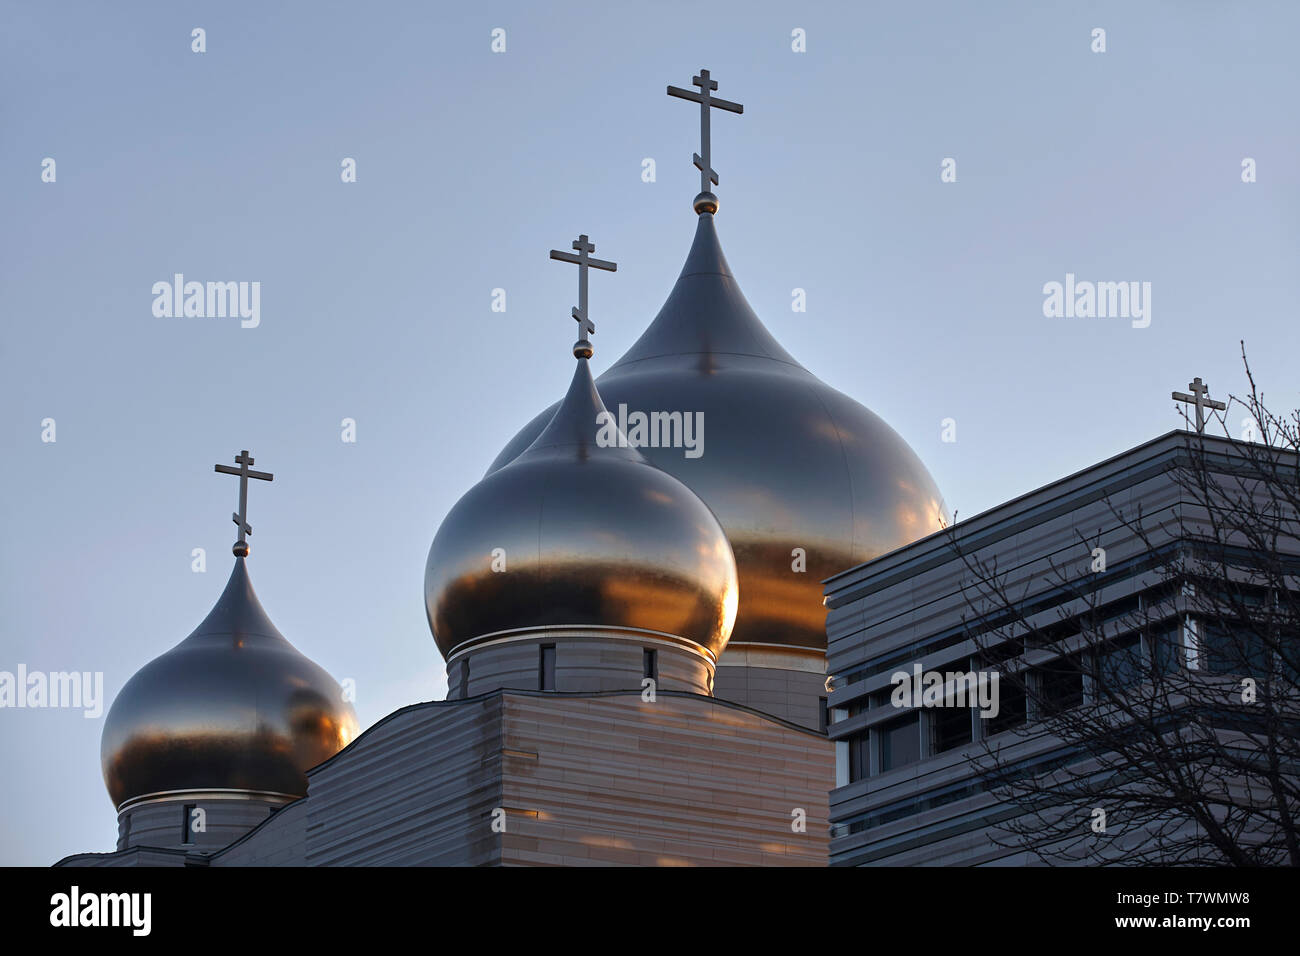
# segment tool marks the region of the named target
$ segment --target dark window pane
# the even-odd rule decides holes
[[[884,771],[918,762],[920,757],[919,716],[914,714],[881,726],[875,731],[880,737],[881,770]]]
[[[1055,713],[1078,706],[1083,703],[1083,675],[1076,657],[1063,657],[1044,666],[1037,671],[1039,679],[1039,693],[1042,706],[1046,713]]]
[[[1098,651],[1096,670],[1094,676],[1095,681],[1104,688],[1108,688],[1112,691],[1133,686],[1141,680],[1144,670],[1140,639],[1137,634],[1125,638],[1117,639]],[[1105,699],[1105,692],[1099,687],[1095,696]]]
[[[1289,627],[1282,627],[1280,631],[1280,637],[1274,642],[1274,665],[1282,681],[1293,686],[1300,683],[1300,633]]]
[[[977,650],[975,656],[975,662],[982,668],[988,668],[1020,656],[1024,654],[1024,643],[1022,638],[1016,638],[994,644],[992,636],[984,635],[982,639],[977,639]]]
[[[988,736],[1008,730],[1025,723],[1026,717],[1026,701],[1023,688],[1003,674],[998,684],[998,714],[987,718],[984,733]]]
[[[1211,673],[1232,674],[1259,678],[1266,675],[1269,669],[1268,663],[1271,656],[1264,638],[1247,627],[1233,627],[1229,624],[1201,622],[1200,633],[1204,665]]]
[[[1185,651],[1182,644],[1182,623],[1171,626],[1164,626],[1153,631],[1148,637],[1153,649],[1156,672],[1161,673],[1170,673],[1183,664],[1185,657]]]
[[[539,688],[545,691],[555,690],[555,675],[556,661],[554,645],[543,645],[540,650],[540,665]]]
[[[869,737],[866,731],[848,739],[849,761],[849,781],[853,782],[869,776]]]
[[[931,720],[935,753],[941,753],[971,742],[971,710],[966,707],[938,707],[931,710]]]

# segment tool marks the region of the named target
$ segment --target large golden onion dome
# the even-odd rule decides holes
[[[358,730],[356,715],[337,684],[326,671],[297,651],[272,624],[253,590],[243,556],[239,556],[222,596],[202,623],[184,641],[143,667],[122,687],[107,716],[101,744],[102,769],[107,788],[116,807],[138,798],[180,791],[238,791],[299,798],[308,790],[305,771],[329,758],[349,743]]]
[[[706,650],[716,661],[731,633],[736,610],[737,578],[735,563],[724,532],[708,507],[680,481],[650,465],[634,448],[619,446],[616,428],[599,424],[605,409],[584,356],[579,358],[569,390],[558,408],[509,465],[489,474],[457,502],[440,526],[429,552],[425,577],[426,612],[443,658],[478,643],[549,627],[595,627],[681,637]]]
[[[932,477],[905,441],[873,412],[817,379],[782,348],[748,305],[719,246],[712,212],[704,205],[692,248],[677,283],[653,323],[629,351],[597,380],[609,409],[626,406],[627,412],[703,412],[703,454],[689,458],[680,447],[640,447],[640,452],[654,465],[682,480],[710,507],[727,533],[739,571],[740,601],[730,647],[757,645],[825,649],[826,639],[821,580],[942,528],[944,505]],[[502,451],[487,473],[495,477],[533,442],[554,413],[554,406],[534,418]]]

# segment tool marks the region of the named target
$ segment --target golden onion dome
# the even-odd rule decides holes
[[[599,389],[611,411],[702,413],[705,440],[699,457],[687,456],[681,447],[639,447],[640,452],[655,466],[681,480],[709,506],[727,533],[739,571],[740,601],[730,646],[760,645],[826,649],[821,580],[942,528],[944,504],[933,479],[907,443],[876,414],[818,379],[791,357],[765,328],[745,299],[720,248],[711,211],[701,211],[692,249],[673,290],[651,325],[627,353],[598,379]],[[538,415],[500,453],[487,474],[496,475],[530,446],[554,413],[554,407]]]
[[[425,575],[426,612],[443,658],[476,642],[551,627],[596,627],[671,635],[699,645],[716,659],[727,642],[736,615],[737,571],[727,538],[710,509],[680,481],[650,465],[634,448],[620,446],[618,430],[604,422],[605,407],[592,379],[586,357],[580,357],[569,389],[558,409],[512,462],[488,475],[459,500],[442,523],[430,548]]]
[[[244,558],[239,556],[223,593],[203,622],[184,641],[140,669],[120,691],[107,716],[101,744],[102,774],[115,807],[138,798],[164,793],[231,790],[297,797],[307,792],[305,771],[334,755],[355,737],[358,727],[354,710],[331,675],[296,650],[272,624],[254,592]]]

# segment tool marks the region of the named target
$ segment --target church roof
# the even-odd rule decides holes
[[[323,669],[296,650],[271,621],[253,589],[244,557],[238,555],[224,591],[200,625],[179,644],[141,668],[120,691],[106,718],[100,751],[105,782],[115,806],[140,798],[186,790],[232,790],[295,796],[306,793],[305,771],[344,747],[358,731],[356,716],[337,683]]]
[[[723,253],[712,213],[699,214],[694,240],[677,281],[659,312],[644,333],[612,367],[609,374],[647,359],[692,355],[705,356],[723,354],[750,356],[784,364],[801,371],[805,370],[766,328],[746,299]]]
[[[593,348],[585,333],[595,330],[586,312],[585,274],[581,275],[581,305],[573,310],[583,332],[573,351],[578,363],[564,399],[508,465],[486,476],[458,501],[436,532],[425,568],[426,613],[439,648],[446,659],[476,643],[545,628],[598,628],[611,635],[629,632],[654,633],[688,640],[716,660],[728,640],[735,615],[737,582],[734,558],[724,532],[706,505],[683,483],[653,466],[630,443],[606,408],[587,364]],[[583,235],[574,248],[594,249]],[[564,261],[580,261],[565,252]]]
[[[620,411],[693,415],[701,425],[700,447],[688,455],[682,447],[640,446],[636,449],[654,466],[680,479],[714,512],[728,536],[739,573],[739,608],[729,645],[819,651],[827,646],[820,580],[942,528],[945,518],[942,497],[924,465],[905,441],[876,414],[817,378],[780,344],[749,305],[722,250],[713,211],[699,211],[693,243],[671,292],[646,331],[596,382],[606,407]],[[558,406],[551,406],[522,429],[490,465],[489,477],[515,462],[553,420]]]

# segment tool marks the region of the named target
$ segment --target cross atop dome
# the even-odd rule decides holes
[[[249,478],[270,481],[274,479],[272,473],[253,471],[249,468],[255,461],[245,449],[234,459],[240,468],[219,464],[214,466],[215,472],[224,474],[237,475],[240,479],[239,502],[239,512],[232,514],[232,520],[239,529],[237,542],[232,546],[232,553],[239,557],[246,557],[251,551],[245,536],[252,533],[252,527],[247,521],[247,495]]]
[[[718,88],[717,80],[712,79],[707,69],[702,69],[692,80],[692,84],[700,88],[698,92],[672,86],[667,86],[667,94],[701,104],[701,153],[694,154],[693,160],[701,175],[701,191],[694,201],[694,207],[697,214],[717,212],[718,198],[710,191],[710,185],[719,184],[718,176],[711,166],[710,108],[717,108],[739,114],[743,113],[743,105],[711,96],[712,91]]]
[[[572,348],[576,358],[590,358],[593,351],[588,335],[595,333],[595,326],[588,314],[588,269],[593,268],[612,272],[616,271],[617,266],[614,262],[591,258],[589,254],[595,251],[595,246],[586,234],[582,234],[572,244],[572,248],[577,251],[576,255],[558,250],[550,250],[551,259],[579,265],[579,305],[572,309],[572,316],[579,324],[579,338]]]

